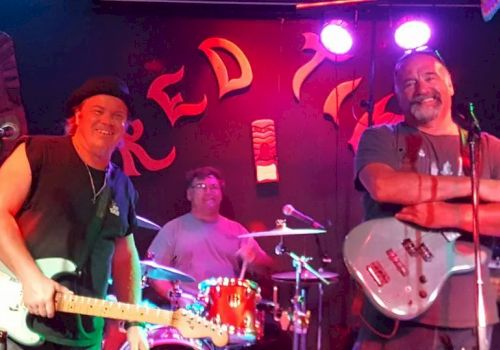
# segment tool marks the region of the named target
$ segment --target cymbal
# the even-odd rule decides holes
[[[294,229],[286,227],[281,228],[277,228],[272,230],[267,231],[255,232],[244,234],[238,236],[239,238],[256,237],[282,236],[300,235],[305,234],[316,234],[325,233],[325,230],[304,228],[300,229]]]
[[[288,283],[295,283],[296,273],[295,271],[289,271],[285,272],[276,273],[272,274],[272,278],[274,281]],[[320,281],[318,277],[314,275],[308,270],[302,270],[300,278],[301,282],[310,283],[319,283]],[[337,280],[339,275],[336,273],[328,271],[317,271],[321,276],[328,281],[332,281]]]
[[[173,280],[183,282],[194,282],[195,280],[193,277],[181,271],[174,268],[161,265],[152,260],[142,260],[140,262],[142,274],[144,276],[146,276],[152,279],[161,280]]]
[[[136,215],[137,222],[137,226],[141,228],[149,229],[154,230],[160,230],[161,228],[159,225],[144,217],[142,217],[138,215]]]

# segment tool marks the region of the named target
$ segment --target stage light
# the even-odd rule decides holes
[[[431,30],[428,24],[421,20],[411,19],[405,18],[397,28],[394,35],[395,40],[398,45],[405,50],[409,50],[417,48],[423,46],[427,44],[431,36]]]
[[[320,34],[321,42],[326,49],[331,52],[335,54],[340,55],[345,54],[349,52],[353,45],[353,38],[349,32],[347,23],[341,20],[333,20],[326,24],[323,28]]]

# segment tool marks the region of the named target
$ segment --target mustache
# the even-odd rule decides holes
[[[419,104],[423,101],[428,98],[433,98],[439,102],[442,102],[441,97],[441,96],[438,92],[434,92],[432,93],[419,95],[412,99],[410,102],[411,105],[415,104]]]

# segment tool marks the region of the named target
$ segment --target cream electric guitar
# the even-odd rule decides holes
[[[229,335],[226,326],[221,326],[213,323],[184,309],[173,311],[145,307],[137,305],[118,302],[111,302],[105,300],[69,294],[56,293],[56,310],[62,312],[110,318],[119,320],[138,321],[175,327],[184,338],[209,338],[217,346],[223,346],[228,343]],[[44,337],[30,330],[26,323],[28,312],[22,303],[22,289],[20,283],[6,266],[0,263],[0,288],[1,292],[0,303],[0,329],[6,330],[9,337],[24,345],[35,346],[44,342]],[[45,258],[36,260],[37,265],[46,276],[51,278],[58,274],[76,272],[76,266],[71,261],[60,258]]]
[[[404,320],[415,318],[428,309],[435,300],[445,281],[451,274],[468,272],[474,270],[474,251],[463,251],[457,248],[455,241],[461,234],[454,232],[430,231],[419,230],[392,217],[367,221],[356,227],[346,236],[343,249],[345,263],[352,277],[361,284],[366,295],[377,309],[388,317]],[[480,255],[483,261],[487,258],[487,254],[484,250]]]

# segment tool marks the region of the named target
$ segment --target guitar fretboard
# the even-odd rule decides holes
[[[58,293],[56,296],[56,310],[62,312],[109,318],[120,320],[137,321],[165,325],[171,325],[173,312],[168,310],[150,308],[132,304],[120,302],[113,302],[100,299],[82,296],[66,293]]]

